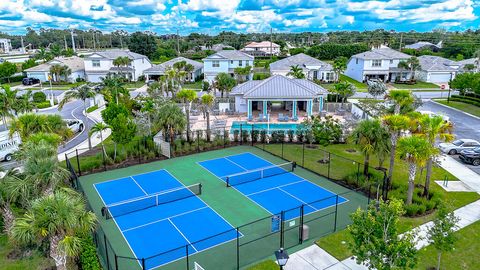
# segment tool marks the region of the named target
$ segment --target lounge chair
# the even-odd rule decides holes
[[[289,121],[289,117],[287,116],[284,117],[284,122],[288,122]]]
[[[284,121],[284,117],[283,113],[279,113],[278,117],[278,121],[280,122]]]
[[[259,113],[259,115],[257,119],[256,120],[257,122],[261,122],[263,119],[263,114],[261,113]]]

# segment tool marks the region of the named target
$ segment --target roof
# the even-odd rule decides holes
[[[470,64],[475,66],[476,68],[478,65],[478,59],[476,58],[469,58],[471,59],[460,60],[462,61],[457,61],[458,65],[459,64],[461,69],[464,69],[465,65]]]
[[[456,62],[442,57],[429,55],[424,55],[419,57],[418,58],[419,62],[421,66],[421,69],[425,71],[444,71],[449,72],[458,70],[459,64]]]
[[[233,88],[231,92],[232,95],[243,95],[244,98],[256,98],[279,99],[283,100],[288,99],[312,99],[328,92],[322,87],[305,79],[293,79],[280,75],[275,75],[273,76],[261,81],[249,81]]]
[[[410,55],[397,51],[387,47],[383,47],[381,48],[375,49],[354,55],[353,54],[352,58],[367,59],[365,60],[374,59],[383,59],[387,60],[396,59],[407,59],[411,57]]]
[[[245,48],[249,47],[250,48],[270,48],[271,46],[276,48],[280,48],[280,45],[277,44],[269,41],[263,41],[261,42],[251,42],[246,45]]]
[[[417,50],[427,46],[431,47],[440,48],[437,45],[433,44],[434,43],[420,41],[413,44],[407,45],[404,47],[409,49],[413,49]]]
[[[183,57],[179,57],[175,58],[160,64],[152,66],[152,67],[145,70],[144,73],[152,73],[161,75],[165,73],[165,72],[168,67],[172,67],[175,63],[179,62],[184,61],[188,64],[190,64],[194,67],[194,71],[198,70],[202,68],[203,68],[203,63],[196,61]]]
[[[223,50],[215,53],[205,58],[204,59],[204,60],[208,60],[213,59],[213,60],[218,59],[237,60],[252,60],[255,58],[254,57],[250,55],[237,50]]]
[[[200,46],[201,50],[209,50],[220,51],[226,49],[224,48],[229,48],[233,49],[233,47],[228,45],[223,44],[219,43],[221,44],[215,44],[211,46]]]
[[[108,59],[113,60],[119,57],[125,57],[125,56],[132,60],[146,58],[148,58],[144,55],[142,55],[128,50],[112,49],[113,50],[99,51],[93,52],[90,56],[86,57],[87,59],[93,57],[91,56],[96,54]]]
[[[297,65],[303,69],[307,69],[308,66],[318,66],[320,70],[333,70],[332,65],[307,55],[303,53],[301,53],[277,61],[270,64],[270,71],[277,70],[290,70],[291,66],[297,66]]]
[[[75,56],[71,56],[73,57],[59,57],[42,64],[29,68],[24,71],[29,72],[48,72],[50,71],[50,67],[56,64],[65,65],[69,67],[72,72],[80,71],[81,70],[85,70],[84,64],[84,60],[82,58]]]

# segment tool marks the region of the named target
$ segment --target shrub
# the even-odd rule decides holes
[[[46,101],[46,94],[43,92],[35,92],[33,95],[33,101],[36,103],[41,103]]]
[[[81,269],[84,270],[100,270],[102,269],[100,265],[99,259],[98,259],[96,250],[92,237],[89,236],[82,240],[82,251],[80,255],[80,259]]]
[[[413,204],[409,205],[405,205],[406,215],[409,216],[416,216],[419,210],[419,208],[417,204]]]
[[[35,105],[37,109],[42,109],[51,107],[51,103],[48,101],[44,101],[46,102],[36,103]]]
[[[294,136],[294,131],[292,130],[288,130],[287,133],[288,137],[288,141],[291,142],[293,142]]]
[[[95,106],[92,106],[86,109],[86,112],[89,113],[90,113],[98,109],[98,105],[93,105]]]
[[[268,73],[254,73],[253,78],[253,80],[263,80],[270,77],[270,74]]]

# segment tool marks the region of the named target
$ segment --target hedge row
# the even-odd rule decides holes
[[[461,98],[451,97],[450,100],[453,101],[464,102],[462,103],[470,104],[475,106],[480,107],[480,102],[475,101]]]
[[[451,98],[455,98],[460,99],[468,100],[476,102],[480,102],[480,98],[469,96],[453,95],[452,94]]]

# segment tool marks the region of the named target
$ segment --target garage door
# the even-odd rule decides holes
[[[45,72],[27,72],[27,77],[36,78],[40,80],[42,82],[48,81],[47,80],[47,78]]]
[[[450,80],[451,74],[449,73],[430,73],[429,82],[436,83],[442,83],[449,82]]]
[[[87,74],[87,76],[86,80],[89,82],[91,82],[98,83],[102,81],[101,78],[107,76],[104,74]]]

